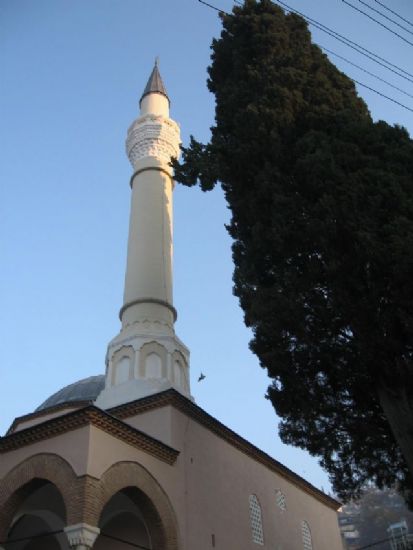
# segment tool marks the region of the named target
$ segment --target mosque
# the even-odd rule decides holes
[[[124,550],[136,548],[143,550],[253,550],[261,547],[270,550],[338,550],[342,548],[336,513],[340,504],[277,461],[235,433],[198,406],[190,395],[189,351],[175,334],[174,325],[177,314],[172,301],[172,212],[173,176],[169,161],[172,156],[178,156],[180,140],[179,126],[169,116],[170,102],[156,63],[140,100],[140,114],[128,130],[126,145],[133,172],[131,179],[131,206],[124,299],[120,312],[121,331],[108,345],[105,375],[86,378],[60,390],[30,414],[16,418],[5,436],[0,439],[0,547],[4,550]]]

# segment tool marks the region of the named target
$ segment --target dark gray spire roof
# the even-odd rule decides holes
[[[98,375],[96,376],[92,376],[69,385],[63,388],[51,396],[38,407],[36,411],[44,410],[50,407],[61,404],[76,401],[88,401],[93,402],[104,388],[105,382],[105,375]]]
[[[154,67],[146,85],[146,86],[142,95],[140,101],[141,102],[143,98],[147,95],[151,93],[159,93],[165,96],[169,102],[169,98],[165,87],[160,74],[158,64],[158,60],[156,58]]]

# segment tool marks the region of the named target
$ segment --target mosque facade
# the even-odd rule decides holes
[[[108,345],[105,374],[87,378],[64,388],[49,398],[33,413],[15,419],[6,435],[0,439],[0,548],[4,550],[126,550],[131,547],[146,550],[253,550],[261,547],[270,550],[340,550],[342,546],[337,520],[338,502],[241,437],[196,405],[191,395],[189,351],[175,333],[176,311],[172,302],[173,176],[169,160],[179,154],[179,126],[169,116],[170,102],[156,63],[140,101],[140,113],[127,132],[127,152],[134,171],[131,180],[131,207],[124,298],[120,312],[121,330]]]

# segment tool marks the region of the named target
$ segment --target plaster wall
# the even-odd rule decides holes
[[[124,422],[139,430],[151,435],[151,436],[168,445],[173,447],[172,435],[172,427],[173,409],[170,405],[140,414],[136,416],[124,419]]]
[[[0,460],[0,480],[16,466],[31,456],[42,453],[46,453],[57,454],[66,460],[72,467],[77,476],[84,474],[87,466],[89,445],[89,435],[90,427],[86,426],[42,441],[40,441],[6,453],[2,454]]]
[[[282,550],[295,550],[303,548],[301,523],[304,519],[310,526],[314,550],[341,550],[342,546],[338,528],[336,512],[283,477],[242,452],[198,423],[172,407],[168,406],[128,419],[128,423],[179,450],[180,454],[175,464],[170,466],[117,440],[93,427],[90,442],[91,450],[88,473],[99,478],[111,464],[118,461],[137,461],[153,475],[170,499],[178,520],[183,550],[206,550],[212,547],[213,535],[216,548],[224,549],[257,550],[258,545],[252,541],[249,506],[249,496],[255,494],[261,504],[264,535],[264,548]],[[285,497],[286,511],[281,510],[276,503],[276,491],[281,491]]]
[[[178,411],[173,410],[173,432],[172,445],[181,451],[179,466],[182,470],[185,488],[179,504],[181,514],[187,517],[185,537],[187,548],[211,548],[214,533],[216,548],[257,549],[258,545],[252,542],[249,509],[249,496],[255,493],[261,505],[264,536],[264,549],[296,550],[303,548],[301,529],[302,520],[308,521],[312,534],[313,548],[320,550],[341,550],[342,546],[338,526],[336,512],[279,475],[272,471]],[[276,490],[284,492],[287,510],[281,512],[276,503]]]
[[[160,481],[167,480],[170,487],[174,484],[173,474],[171,478],[171,472],[174,468],[161,460],[122,441],[91,425],[90,430],[90,437],[88,442],[89,450],[89,455],[86,469],[83,473],[90,475],[98,479],[114,464],[118,462],[129,461],[138,463],[147,469],[156,478]]]

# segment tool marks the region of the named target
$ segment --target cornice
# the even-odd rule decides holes
[[[318,489],[303,478],[234,432],[174,389],[169,389],[163,392],[109,409],[110,414],[123,419],[154,409],[170,405],[187,415],[242,452],[246,455],[260,463],[289,481],[327,506],[335,510],[340,507],[341,503]]]
[[[130,445],[149,454],[170,465],[174,464],[180,452],[138,430],[111,415],[92,405],[83,408],[45,421],[30,427],[0,438],[0,454],[12,451],[39,441],[46,440],[87,425],[92,425]]]
[[[13,433],[18,425],[27,420],[36,419],[53,413],[66,408],[75,409],[83,408],[93,403],[93,400],[82,400],[80,401],[73,401],[61,403],[48,407],[44,409],[36,410],[34,412],[23,415],[15,418],[10,427],[6,432],[6,436],[7,436]],[[1,436],[0,439],[1,442]]]

